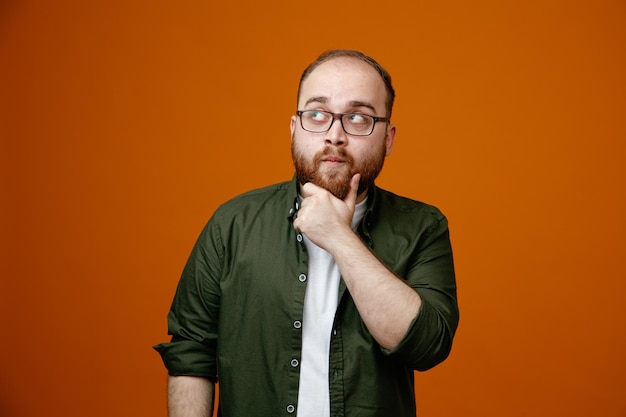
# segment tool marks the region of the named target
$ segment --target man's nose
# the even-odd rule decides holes
[[[342,123],[340,118],[335,118],[332,123],[329,129],[326,133],[324,138],[326,143],[336,145],[334,146],[339,146],[347,144],[347,134],[343,128]]]

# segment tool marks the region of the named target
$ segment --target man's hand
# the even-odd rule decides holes
[[[301,186],[301,194],[303,198],[300,209],[293,224],[295,229],[305,234],[316,245],[332,253],[332,245],[336,238],[346,233],[352,233],[351,224],[356,204],[360,174],[355,174],[350,180],[350,191],[343,201],[339,199],[326,190],[312,183],[307,183]]]

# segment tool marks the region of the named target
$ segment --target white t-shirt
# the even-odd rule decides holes
[[[338,302],[338,293],[340,278],[339,270],[330,253],[317,246],[304,235],[304,239],[309,257],[308,274],[303,313],[302,338],[302,349],[297,417],[330,417],[329,389],[329,354],[331,333]],[[352,223],[352,227],[355,231],[366,210],[366,199],[355,207]]]

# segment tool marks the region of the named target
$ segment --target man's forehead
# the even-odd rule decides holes
[[[302,104],[316,103],[327,104],[339,96],[353,107],[360,107],[364,106],[374,108],[376,102],[380,101],[384,103],[386,92],[383,81],[379,74],[371,65],[358,59],[350,57],[338,57],[322,63],[310,73],[308,77],[303,80],[300,99]]]
[[[361,74],[365,73],[380,79],[380,77],[375,68],[363,61],[354,57],[335,57],[321,63],[309,73],[308,77],[302,82],[305,82],[309,79],[314,78],[327,77],[329,73],[332,73],[344,75],[357,73]]]

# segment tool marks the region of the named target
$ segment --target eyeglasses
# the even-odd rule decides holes
[[[372,133],[377,122],[388,122],[389,118],[372,116],[360,113],[334,113],[326,111],[316,110],[299,110],[295,113],[299,116],[301,126],[304,130],[315,133],[324,133],[329,130],[336,119],[340,119],[343,130],[348,134],[355,136],[367,136]]]

